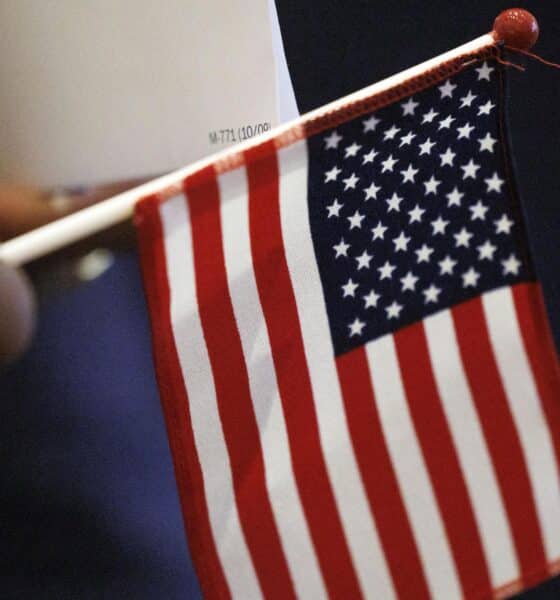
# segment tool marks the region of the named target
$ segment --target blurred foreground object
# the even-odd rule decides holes
[[[14,359],[21,355],[29,345],[35,325],[36,309],[34,295],[28,279],[24,273],[0,263],[0,363],[4,363]]]
[[[0,183],[0,240],[8,240],[105,199],[137,184],[137,180],[102,185],[91,189],[47,192],[32,186]],[[75,282],[89,280],[98,275],[111,263],[110,251],[98,247],[131,248],[134,237],[129,222],[82,241],[30,266],[28,270],[33,280],[46,290],[62,289]],[[20,356],[29,344],[34,330],[36,315],[36,303],[34,290],[26,273],[0,262],[0,363],[8,362]]]

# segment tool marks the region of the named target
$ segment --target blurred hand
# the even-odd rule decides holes
[[[119,193],[136,185],[139,181],[127,181],[98,187],[84,193],[57,197],[34,187],[0,183],[0,241],[4,241],[64,216],[74,211]],[[14,360],[24,352],[30,343],[35,326],[36,316],[36,301],[29,279],[21,269],[15,269],[0,263],[0,363],[6,363]]]

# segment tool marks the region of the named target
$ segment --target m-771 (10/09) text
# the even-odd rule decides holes
[[[248,124],[235,128],[228,128],[209,131],[209,138],[210,144],[227,144],[241,142],[263,133],[271,129],[271,122],[260,122],[262,123]]]

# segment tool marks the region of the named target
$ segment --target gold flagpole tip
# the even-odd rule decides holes
[[[497,41],[503,42],[508,46],[521,50],[529,50],[536,42],[539,36],[539,26],[537,21],[533,14],[526,10],[519,8],[506,9],[498,15],[494,22],[493,33]]]

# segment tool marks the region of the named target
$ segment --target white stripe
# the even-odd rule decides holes
[[[278,152],[280,172],[280,196],[282,231],[287,261],[295,295],[311,382],[323,453],[352,558],[363,592],[368,597],[388,599],[393,598],[395,594],[355,458],[349,433],[337,374],[322,288],[315,257],[308,216],[307,184],[307,155],[305,143],[299,142]]]
[[[280,123],[293,120],[299,117],[299,112],[291,79],[288,67],[277,12],[276,5],[274,0],[268,0],[269,14],[273,49],[275,61],[276,81],[277,111],[277,115]]]
[[[453,599],[462,597],[449,545],[423,458],[421,452],[407,404],[393,338],[390,334],[366,344],[366,351],[375,398],[385,438],[400,488],[432,594],[437,598]]]
[[[488,450],[466,378],[459,352],[456,336],[450,312],[445,310],[427,318],[424,322],[430,357],[438,390],[458,455],[489,567],[492,584],[496,587],[517,579],[520,574],[511,532]]]
[[[531,369],[527,358],[510,288],[502,288],[484,295],[483,302],[485,316],[494,353],[523,450],[529,473],[546,553],[548,560],[556,560],[560,555],[560,486],[551,437],[544,415]]]
[[[301,504],[292,468],[288,438],[266,324],[259,297],[253,267],[250,241],[248,195],[246,170],[242,168],[222,175],[218,178],[221,200],[221,217],[228,284],[248,372],[251,395],[262,446],[268,492],[283,548],[297,593],[302,598],[323,598],[327,596]]]
[[[204,490],[214,539],[230,590],[235,598],[257,599],[262,597],[256,576],[241,527],[235,501],[231,470],[219,415],[213,377],[198,311],[192,249],[192,243],[188,210],[184,197],[178,196],[163,203],[159,209],[164,233],[164,243],[171,298],[171,315],[174,339],[188,396],[196,448],[204,480]]]

